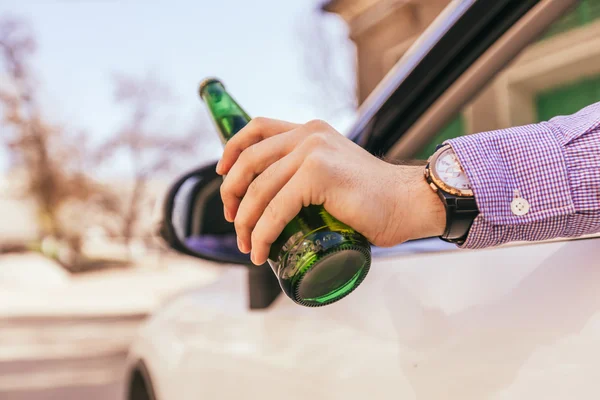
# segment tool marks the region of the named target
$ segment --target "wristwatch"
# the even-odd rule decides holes
[[[424,173],[426,180],[442,201],[446,210],[446,227],[441,239],[448,242],[460,244],[464,243],[470,228],[474,220],[479,213],[473,193],[470,182],[450,144],[438,145],[433,155],[428,160]]]

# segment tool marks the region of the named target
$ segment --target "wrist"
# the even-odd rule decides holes
[[[408,240],[420,239],[430,237],[435,237],[443,235],[446,225],[446,211],[443,203],[439,196],[429,185],[424,176],[424,166],[412,167],[404,167],[405,173],[409,179],[408,183],[407,220],[408,226],[410,227]]]

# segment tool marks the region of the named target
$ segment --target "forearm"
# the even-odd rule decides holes
[[[561,237],[578,236],[600,231],[600,103],[591,106],[571,116],[560,117],[538,124],[471,135],[449,140],[471,182],[480,214],[474,222],[463,248],[478,248],[494,246],[513,241],[535,241]],[[524,215],[517,215],[510,206],[515,196],[521,196],[529,205],[529,210]]]

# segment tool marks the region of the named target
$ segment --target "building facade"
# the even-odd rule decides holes
[[[414,156],[425,159],[433,150],[437,143],[456,136],[542,121],[557,115],[573,113],[587,105],[600,101],[600,0],[581,0],[578,6],[554,24],[541,38],[526,49],[444,127],[434,139]],[[357,96],[360,104],[364,100],[427,27],[448,4],[451,0],[331,0],[323,6],[324,10],[341,16],[349,26],[350,38],[356,46],[357,62]]]

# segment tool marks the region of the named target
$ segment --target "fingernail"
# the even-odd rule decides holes
[[[255,252],[251,252],[251,256],[250,257],[252,262],[256,265],[258,265],[256,261],[256,259],[254,253]]]
[[[219,175],[220,174],[221,162],[221,160],[219,160],[216,166],[216,171]]]
[[[238,238],[238,247],[242,253],[247,254],[250,252],[250,249],[247,249],[244,243]]]
[[[231,215],[227,208],[224,207],[224,215],[225,219],[229,222],[232,222]]]

